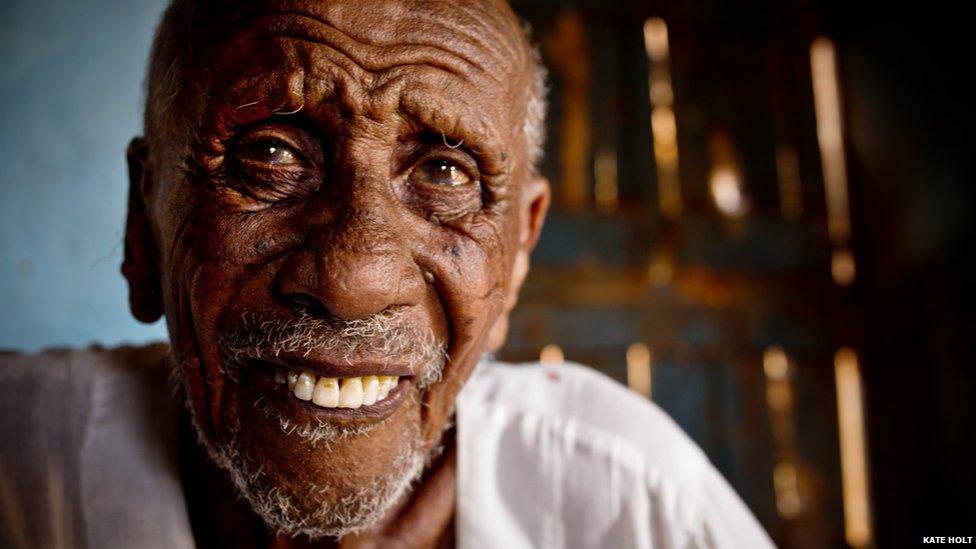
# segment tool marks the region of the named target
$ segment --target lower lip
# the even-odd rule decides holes
[[[391,416],[404,401],[412,385],[410,377],[400,377],[397,386],[390,391],[386,398],[371,405],[364,405],[357,408],[326,408],[318,407],[310,401],[306,401],[296,398],[286,385],[275,382],[272,375],[260,368],[249,367],[246,382],[258,395],[269,401],[286,417],[295,418],[305,415],[312,419],[341,426],[357,426],[380,422]]]

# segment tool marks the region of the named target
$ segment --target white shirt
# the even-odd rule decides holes
[[[458,455],[457,540],[461,548],[575,547],[652,548],[716,547],[759,548],[773,546],[763,529],[694,443],[660,409],[599,373],[577,365],[539,365],[481,364],[457,400]],[[0,547],[193,547],[193,541],[179,477],[176,438],[178,403],[169,395],[161,360],[167,349],[160,345],[142,348],[63,350],[34,355],[0,355]]]
[[[765,531],[700,450],[659,407],[592,369],[573,364],[545,365],[510,365],[496,363],[480,367],[457,399],[458,447],[457,537],[462,547],[541,547],[674,548],[697,547],[760,548],[773,546]]]

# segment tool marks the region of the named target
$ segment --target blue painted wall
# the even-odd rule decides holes
[[[124,152],[128,139],[141,132],[142,78],[154,27],[165,4],[163,0],[138,1],[116,0],[35,0],[0,3],[0,152],[0,348],[32,350],[55,345],[118,344],[124,342],[142,342],[165,337],[163,323],[145,327],[128,315],[125,282],[119,273],[127,186]]]

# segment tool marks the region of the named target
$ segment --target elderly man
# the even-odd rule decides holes
[[[0,544],[84,546],[237,546],[558,547],[762,547],[770,544],[763,530],[699,450],[660,411],[600,375],[577,366],[508,366],[485,359],[500,346],[548,206],[549,186],[534,170],[542,143],[544,75],[517,19],[504,2],[293,0],[234,2],[177,0],[164,15],[152,50],[144,135],[128,148],[131,185],[123,272],[129,283],[131,311],[142,322],[167,317],[171,348],[59,351],[31,357],[9,355],[0,371],[3,448],[0,452]],[[186,408],[181,423],[160,373],[169,370]]]

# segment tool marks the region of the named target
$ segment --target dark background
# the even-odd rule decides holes
[[[653,397],[702,447],[783,547],[845,547],[834,358],[839,347],[856,351],[862,375],[874,546],[920,546],[922,536],[976,535],[973,353],[973,188],[972,27],[959,9],[942,3],[904,6],[825,1],[760,2],[684,0],[653,3],[620,1],[519,1],[515,7],[532,24],[551,72],[549,139],[543,170],[553,183],[556,199],[501,358],[534,361],[545,344],[559,345],[568,360],[586,363],[626,383],[626,348],[641,341],[653,351]],[[836,45],[856,276],[846,287],[831,278],[831,252],[812,92],[810,44],[823,35]],[[648,61],[641,32],[645,20],[656,15],[667,22],[683,209],[675,219],[660,214],[648,99]],[[708,195],[716,134],[732,145],[750,209],[736,220],[722,214]],[[763,351],[780,345],[789,357],[792,398],[786,419],[793,438],[777,441],[763,368]],[[789,219],[781,213],[776,155],[784,146],[795,149],[804,210]],[[598,209],[594,191],[597,154],[617,158],[618,207]],[[779,512],[772,470],[784,454],[796,466],[799,511]],[[586,158],[575,177],[583,180],[583,192],[564,189],[568,168],[560,157],[583,126]],[[664,261],[666,277],[650,267]]]

